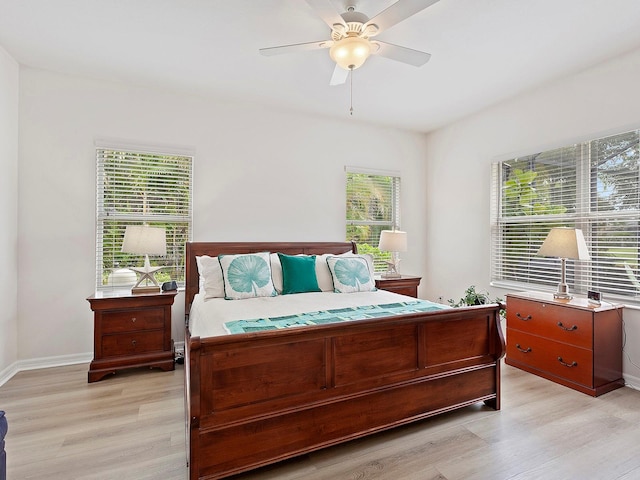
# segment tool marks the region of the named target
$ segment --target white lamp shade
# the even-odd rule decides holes
[[[536,255],[569,259],[590,260],[590,256],[587,247],[582,231],[579,229],[564,227],[557,227],[551,229]]]
[[[146,226],[146,225],[126,226],[122,250],[123,252],[128,253],[142,255],[166,255],[166,234],[164,228]]]
[[[383,230],[381,233],[379,243],[379,248],[381,251],[396,252],[407,252],[407,236],[406,232],[397,230]]]

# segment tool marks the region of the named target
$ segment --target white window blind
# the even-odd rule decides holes
[[[493,165],[492,180],[492,282],[497,285],[525,287],[546,285],[554,290],[560,280],[559,259],[537,257],[536,253],[551,228],[555,226],[567,226],[583,229],[592,261],[567,261],[567,282],[572,292],[583,293],[590,289],[604,292],[609,296],[640,301],[640,285],[635,282],[639,276],[640,250],[640,221],[639,132],[637,130],[500,162]]]
[[[121,252],[126,226],[143,224],[166,228],[167,253],[165,257],[150,257],[151,264],[165,267],[155,275],[159,282],[173,280],[184,284],[185,244],[191,238],[192,216],[192,156],[152,153],[111,148],[96,148],[97,170],[96,286],[98,290],[114,286],[110,276],[114,270],[142,265],[142,257]]]
[[[374,257],[375,271],[386,270],[386,261],[390,260],[391,256],[390,252],[381,252],[378,248],[380,234],[381,230],[400,229],[400,177],[398,173],[358,169],[347,167],[346,190],[346,240],[355,241],[360,253],[371,253]]]

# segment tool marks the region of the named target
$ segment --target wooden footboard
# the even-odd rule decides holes
[[[328,325],[201,339],[186,333],[185,350],[187,420],[190,480],[220,478],[481,401],[500,409],[500,359],[504,353],[504,342],[500,326],[498,304]]]

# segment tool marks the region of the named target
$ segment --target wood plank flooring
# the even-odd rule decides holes
[[[640,391],[624,388],[593,398],[508,366],[503,366],[502,410],[498,412],[478,405],[236,476],[233,480],[373,480],[481,480],[582,479],[625,480],[640,479]],[[179,365],[174,373],[142,369],[119,373],[100,382],[86,384],[87,365],[72,366],[21,372],[0,388],[0,408],[7,412],[10,430],[6,439],[8,480],[44,479],[51,480],[183,480],[187,479],[183,407],[183,369]]]

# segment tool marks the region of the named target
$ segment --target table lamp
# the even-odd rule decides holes
[[[381,231],[379,242],[379,250],[384,251],[391,252],[392,256],[391,262],[387,260],[388,270],[380,276],[384,278],[397,278],[401,276],[399,273],[399,265],[400,261],[399,256],[399,252],[407,252],[407,237],[406,232],[397,230],[385,230]]]
[[[131,269],[141,275],[137,282],[132,288],[132,294],[147,293],[156,293],[160,292],[160,287],[154,276],[155,272],[163,268],[162,266],[156,267],[150,267],[149,255],[166,255],[166,234],[164,228],[146,226],[146,225],[126,226],[122,248],[122,252],[140,255],[145,255],[144,267],[131,267]],[[140,285],[144,281],[144,285]]]
[[[566,259],[585,260],[591,260],[582,231],[580,229],[565,227],[556,227],[551,229],[536,255],[541,256],[556,257],[561,259],[561,281],[558,286],[557,290],[554,294],[554,298],[559,299],[571,299],[572,297],[568,292],[568,287],[566,283]]]

